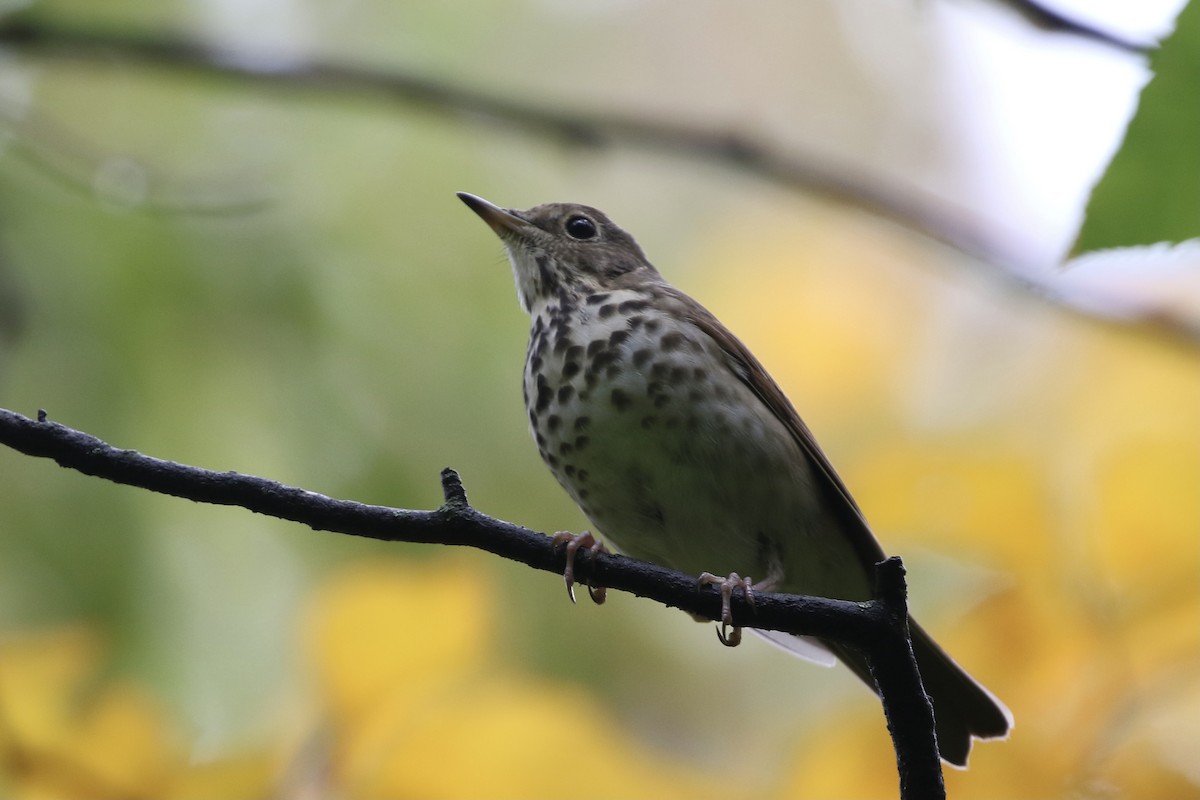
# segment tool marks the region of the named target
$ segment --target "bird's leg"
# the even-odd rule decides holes
[[[722,644],[729,647],[737,646],[741,641],[741,628],[733,625],[731,602],[733,591],[738,588],[742,589],[746,602],[752,606],[754,602],[752,581],[750,577],[743,578],[735,572],[723,577],[706,572],[700,575],[697,582],[698,587],[713,585],[717,586],[721,594],[722,602],[721,625],[718,629],[718,637]]]
[[[754,606],[754,584],[749,576],[743,578],[736,572],[731,573],[725,578],[706,572],[698,577],[698,587],[713,585],[718,586],[722,599],[721,625],[717,631],[719,640],[726,646],[731,647],[739,645],[742,640],[741,627],[733,624],[731,605],[732,596],[735,589],[741,589],[747,603],[752,607]],[[773,567],[770,575],[758,585],[760,589],[769,591],[782,578],[782,573],[777,573]]]
[[[566,542],[566,563],[563,575],[569,597],[572,603],[576,602],[574,590],[574,563],[577,551],[581,547],[587,547],[592,554],[609,552],[603,542],[597,539],[589,532],[585,531],[579,534],[563,531],[555,534],[552,538],[552,542],[556,545]],[[587,587],[590,598],[597,604],[604,604],[606,597],[606,587],[594,587],[588,583]]]

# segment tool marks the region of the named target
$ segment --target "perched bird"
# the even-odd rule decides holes
[[[513,269],[520,303],[532,320],[524,374],[524,395],[531,429],[544,462],[601,534],[628,555],[697,575],[713,569],[731,577],[721,583],[726,596],[734,584],[751,585],[733,574],[762,576],[758,588],[858,601],[869,599],[874,564],[886,558],[859,508],[784,393],[749,350],[706,309],[662,278],[633,238],[596,209],[578,204],[542,204],[526,211],[500,208],[476,196],[460,192],[458,197],[490,226],[504,244]],[[915,656],[934,710],[941,757],[952,765],[965,766],[973,738],[1005,737],[1013,723],[1009,710],[951,659],[918,624],[910,621]],[[758,633],[802,656],[831,665],[837,657],[874,690],[874,683],[861,655],[836,643],[766,631]],[[573,538],[570,546],[598,546],[587,536]]]

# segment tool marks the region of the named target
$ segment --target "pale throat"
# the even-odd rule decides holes
[[[537,296],[537,288],[534,276],[537,269],[533,254],[523,248],[505,242],[507,253],[512,269],[519,302],[522,309],[528,313],[533,313],[533,301]]]

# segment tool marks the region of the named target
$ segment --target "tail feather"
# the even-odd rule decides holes
[[[924,686],[933,706],[939,751],[943,760],[956,767],[965,769],[973,738],[990,739],[1006,737],[1013,726],[1013,717],[1007,707],[959,666],[911,617],[909,623],[914,653]],[[874,690],[875,686],[865,661],[856,651],[831,643],[825,644],[861,679]]]

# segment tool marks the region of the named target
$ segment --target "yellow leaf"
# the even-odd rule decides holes
[[[670,762],[620,727],[582,692],[509,677],[496,677],[460,687],[453,697],[443,697],[436,713],[390,719],[371,742],[358,742],[362,749],[348,754],[344,786],[352,797],[367,800],[418,797],[428,800],[485,797],[495,800],[573,797],[577,798],[680,799],[709,795],[719,780]],[[748,796],[732,786],[719,791],[723,798]]]
[[[91,684],[99,665],[101,649],[98,637],[87,628],[73,627],[7,639],[0,648],[0,718],[8,724],[8,760],[15,763],[13,780],[27,796],[104,797],[154,796],[160,793],[165,780],[181,762],[168,718],[146,693],[127,683]]]
[[[389,698],[416,699],[432,684],[455,680],[461,673],[477,668],[484,654],[491,625],[491,595],[486,574],[467,565],[471,562],[446,559],[426,562],[393,562],[352,567],[328,582],[315,597],[307,628],[310,653],[331,710],[337,720],[349,721],[389,702]]]

